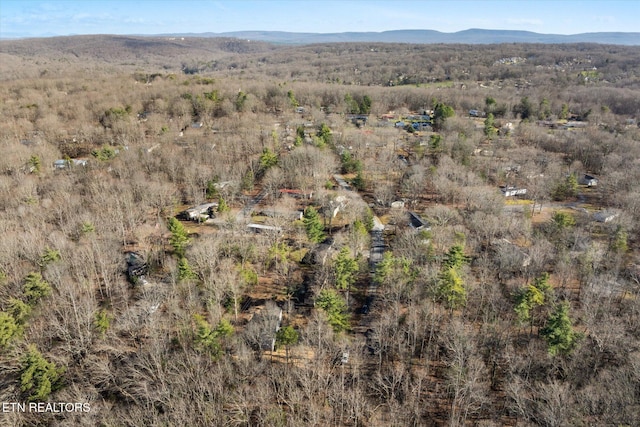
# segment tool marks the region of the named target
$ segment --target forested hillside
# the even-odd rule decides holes
[[[396,426],[634,426],[640,414],[640,48],[596,45],[432,45],[371,43],[282,46],[236,39],[163,38],[83,36],[0,42],[0,228],[0,425]],[[62,411],[47,410],[46,403],[60,403]]]

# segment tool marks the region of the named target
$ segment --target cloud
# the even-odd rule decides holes
[[[37,7],[41,10],[47,12],[56,12],[61,11],[65,9],[65,7],[60,4],[46,2],[37,4]]]
[[[71,15],[68,18],[75,28],[90,29],[100,29],[100,31],[110,31],[111,26],[119,24],[122,20],[118,19],[109,13],[78,12]]]
[[[598,23],[611,24],[615,23],[616,22],[616,18],[612,16],[602,15],[597,15],[593,17],[593,20]]]
[[[93,15],[88,13],[76,13],[71,16],[70,19],[77,22],[80,21],[85,21],[87,20],[97,18]]]
[[[529,18],[508,18],[507,23],[511,25],[526,26],[543,26],[544,24],[541,19]]]
[[[214,8],[220,11],[227,12],[229,11],[229,8],[222,2],[215,0],[211,0],[210,2],[213,7],[214,5]]]
[[[122,22],[129,24],[138,24],[145,25],[151,22],[143,18],[131,17],[127,17],[122,19]]]

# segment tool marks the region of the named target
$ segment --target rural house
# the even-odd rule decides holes
[[[178,217],[179,219],[195,221],[205,220],[211,218],[215,217],[214,210],[218,207],[218,203],[212,202],[213,203],[208,203],[189,208],[179,214]]]

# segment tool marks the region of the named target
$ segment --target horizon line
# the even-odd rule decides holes
[[[99,35],[126,36],[157,37],[161,37],[175,35],[188,35],[211,34],[220,35],[240,33],[273,33],[290,34],[319,35],[360,34],[381,34],[397,32],[432,32],[446,35],[450,35],[473,31],[502,32],[523,33],[547,36],[554,36],[567,37],[596,34],[640,34],[640,32],[626,31],[605,31],[585,32],[569,34],[551,33],[544,33],[527,30],[501,29],[473,27],[457,31],[447,32],[425,28],[408,28],[378,31],[351,31],[329,32],[307,32],[276,30],[250,29],[216,32],[212,31],[192,32],[184,31],[186,32],[150,33],[110,33],[94,32],[86,33],[52,34],[50,33],[37,35],[31,34],[21,34],[13,35],[9,33],[0,32],[0,39],[15,39],[48,38]]]

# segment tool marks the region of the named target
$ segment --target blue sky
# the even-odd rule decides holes
[[[611,31],[640,32],[640,0],[605,1],[595,0],[504,0],[500,1],[430,0],[341,0],[109,0],[0,0],[0,37],[24,37],[81,34],[142,34],[222,32],[248,30],[260,30],[325,33],[353,31],[381,31],[401,29],[430,29],[445,32],[454,32],[471,28],[523,30],[541,33],[568,34]]]

